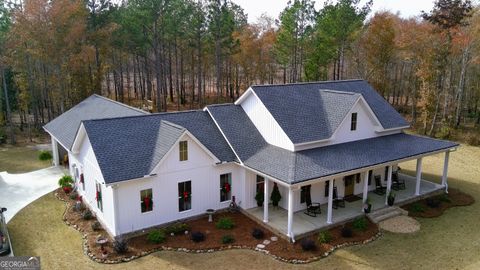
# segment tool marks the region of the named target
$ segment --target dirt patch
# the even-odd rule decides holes
[[[416,232],[420,230],[420,223],[411,217],[405,216],[401,215],[403,216],[399,216],[388,219],[384,221],[380,222],[379,227],[384,230],[395,233],[412,233]]]
[[[452,207],[463,206],[468,206],[474,203],[475,199],[470,195],[463,192],[457,189],[449,189],[449,194],[443,194],[424,199],[402,206],[402,208],[408,211],[409,215],[413,217],[432,218],[442,215],[444,211]]]
[[[113,249],[113,239],[110,238],[105,230],[101,229],[94,231],[91,226],[97,219],[83,220],[82,212],[74,211],[75,200],[73,200],[60,189],[56,191],[57,198],[67,202],[67,208],[64,217],[64,221],[82,233],[84,237],[84,252],[91,258],[99,262],[112,263],[130,260],[160,250],[175,250],[198,253],[235,248],[252,249],[269,254],[275,258],[283,261],[299,263],[312,261],[326,256],[337,248],[350,245],[365,243],[375,239],[379,232],[378,227],[365,218],[367,224],[365,230],[354,230],[352,222],[329,229],[331,240],[328,244],[321,244],[317,241],[318,233],[306,238],[314,241],[317,246],[313,251],[303,251],[300,239],[295,243],[290,243],[258,225],[255,221],[240,213],[221,212],[214,215],[213,222],[209,222],[206,215],[194,220],[187,221],[188,229],[187,233],[182,232],[174,235],[167,234],[164,243],[155,244],[147,240],[148,231],[144,234],[133,236],[128,239],[128,252],[118,255]],[[221,218],[230,218],[235,224],[234,228],[226,230],[217,228],[215,223]],[[98,235],[107,237],[109,241],[104,248],[109,256],[103,258],[101,248],[96,242]],[[196,243],[191,240],[191,232],[201,232],[205,234],[205,241]],[[264,233],[264,239],[255,239],[252,235],[253,229],[261,229]],[[353,233],[352,237],[347,238],[343,237],[341,232],[343,227],[349,227]],[[222,238],[226,235],[233,236],[234,242],[227,244],[222,244]],[[265,239],[271,241],[263,248],[258,250],[257,245],[262,244]],[[272,237],[277,237],[278,241],[272,241]]]

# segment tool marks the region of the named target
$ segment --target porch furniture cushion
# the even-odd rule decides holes
[[[305,199],[307,207],[306,211],[304,212],[305,214],[316,218],[317,214],[321,214],[321,212],[320,203],[316,203],[311,201],[311,197],[310,193],[307,193]]]
[[[400,179],[398,172],[399,171],[396,171],[392,173],[392,188],[395,190],[405,190],[406,188],[405,181],[404,179]]]
[[[381,176],[379,175],[375,175],[374,180],[375,178],[375,182],[376,188],[374,192],[375,193],[379,195],[385,195],[386,191],[386,187],[382,185],[381,180]]]
[[[333,187],[333,208],[336,209],[339,207],[345,208],[345,199],[342,197],[338,197],[338,194],[337,187]]]

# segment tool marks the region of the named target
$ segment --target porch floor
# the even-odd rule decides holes
[[[345,208],[333,209],[332,218],[334,223],[330,224],[327,223],[327,204],[321,204],[321,214],[313,217],[304,214],[304,210],[299,211],[294,213],[293,222],[293,233],[296,238],[307,233],[331,226],[332,224],[344,222],[359,216],[363,215],[362,208],[363,203],[361,199],[353,202],[345,202]],[[287,234],[287,222],[288,211],[280,207],[275,208],[269,204],[269,222],[263,224],[269,227],[280,233]],[[399,174],[400,178],[405,180],[406,186],[405,190],[394,191],[396,195],[395,204],[401,204],[406,201],[415,198],[415,178],[407,175]],[[385,202],[385,195],[379,195],[370,190],[368,197],[372,205],[372,211],[386,207]],[[420,197],[444,188],[440,185],[424,180],[421,180]],[[263,207],[258,207],[245,210],[249,214],[263,223]],[[315,202],[315,197],[311,199]],[[356,196],[362,196],[362,193]]]

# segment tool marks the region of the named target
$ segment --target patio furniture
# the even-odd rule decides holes
[[[336,209],[339,207],[345,208],[345,199],[342,197],[338,197],[337,187],[333,187],[333,208]]]
[[[304,213],[312,217],[316,217],[318,215],[316,214],[321,214],[321,212],[320,203],[314,203],[311,201],[311,197],[309,193],[307,193],[306,196],[305,200],[307,207],[306,211]]]
[[[399,190],[405,190],[406,188],[405,181],[404,179],[400,179],[399,176],[398,171],[396,171],[392,173],[392,187],[393,189],[398,191]]]
[[[375,175],[374,178],[376,187],[374,193],[375,193],[379,195],[385,195],[386,191],[386,187],[382,185],[381,180],[381,176],[379,175]]]

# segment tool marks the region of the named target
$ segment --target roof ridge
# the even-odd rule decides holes
[[[161,122],[166,124],[174,128],[176,128],[180,130],[187,130],[186,128],[182,126],[171,122],[166,120],[161,120]]]
[[[105,100],[113,103],[119,105],[126,107],[126,108],[140,112],[141,112],[146,115],[149,115],[150,113],[140,109],[115,100],[113,100],[109,98],[105,97],[101,95],[95,94],[91,95],[93,96],[104,99]]]
[[[154,113],[150,113],[142,115],[123,116],[121,117],[113,117],[105,118],[95,119],[85,120],[81,122],[88,121],[97,121],[114,120],[121,119],[134,118],[139,117],[137,118],[150,117],[154,117],[169,114],[191,113],[194,112],[203,112],[203,110],[185,110],[187,111],[182,111],[166,112]]]
[[[217,104],[210,104],[205,107],[216,107],[223,106],[227,106],[236,105],[233,103],[221,103]]]
[[[363,79],[348,79],[344,80],[336,80],[322,81],[302,82],[291,83],[277,84],[263,84],[251,85],[251,87],[268,87],[281,86],[300,85],[316,84],[335,83],[349,82],[360,81],[366,81]]]
[[[318,89],[322,92],[330,93],[335,94],[352,95],[350,96],[360,95],[358,96],[362,95],[360,93],[352,92],[342,91],[338,90],[324,89]]]

